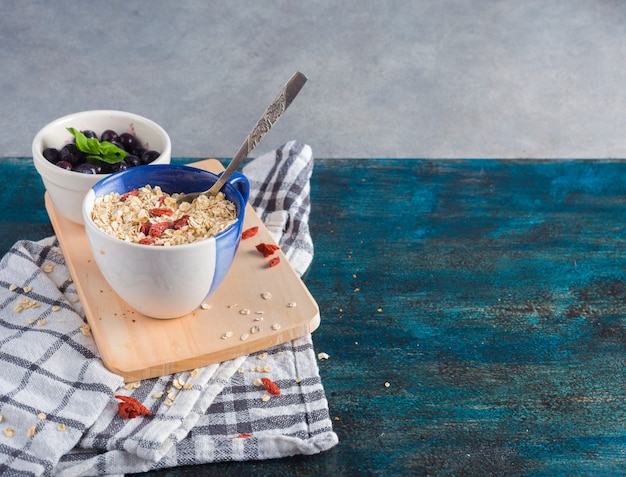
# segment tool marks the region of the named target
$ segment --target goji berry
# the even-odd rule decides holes
[[[265,258],[269,256],[273,255],[276,250],[280,250],[278,246],[274,244],[261,243],[257,245],[256,244],[256,248]]]
[[[140,415],[152,415],[151,411],[138,401],[136,399],[126,396],[119,395],[115,395],[115,398],[119,399],[123,402],[118,403],[118,409],[121,417],[127,419],[131,419],[135,418]]]
[[[152,225],[150,221],[149,220],[145,220],[140,226],[140,233],[141,231],[144,235],[148,235],[151,225]]]
[[[160,208],[163,204],[167,196],[165,193],[164,195],[163,195],[159,198],[158,203],[158,204]]]
[[[278,265],[280,262],[280,258],[278,257],[273,257],[269,262],[269,267],[273,267]]]
[[[174,221],[173,226],[174,229],[178,230],[187,225],[189,220],[190,216],[186,214]]]
[[[119,200],[122,202],[126,201],[130,196],[137,196],[139,195],[139,191],[135,189],[128,192],[127,192],[121,196]]]
[[[247,229],[243,231],[241,239],[247,239],[252,237],[256,235],[259,229],[258,225]]]
[[[246,433],[240,433],[240,434],[232,438],[232,439],[243,438],[248,438],[252,437],[252,434]]]
[[[137,242],[139,243],[137,244],[150,245],[154,244],[154,241],[150,238],[146,237],[141,239]]]
[[[274,382],[268,378],[264,377],[261,380],[266,390],[269,394],[276,395],[276,396],[281,394],[281,392],[279,386]]]
[[[160,222],[151,225],[149,231],[149,235],[156,238],[160,237],[164,231],[170,228],[171,224],[168,222]]]
[[[166,216],[170,216],[173,214],[173,210],[169,208],[165,208],[159,207],[158,208],[154,208],[150,210],[150,214],[153,216],[158,217],[166,215]]]

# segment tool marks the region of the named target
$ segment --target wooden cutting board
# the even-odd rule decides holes
[[[280,250],[274,255],[280,257],[280,265],[270,268],[268,262],[254,247],[261,242],[274,243],[269,233],[252,207],[248,204],[245,211],[244,228],[259,226],[259,232],[255,237],[241,241],[231,269],[218,289],[206,302],[207,309],[199,308],[188,316],[167,320],[154,319],[141,314],[125,303],[110,287],[100,272],[92,255],[83,226],[70,221],[57,212],[46,193],[45,204],[65,257],[103,362],[108,369],[130,382],[192,369],[259,351],[313,332],[320,324],[319,310],[316,302]],[[213,158],[189,165],[213,172],[220,172],[223,168],[220,162]],[[269,299],[262,297],[267,291],[272,295]]]

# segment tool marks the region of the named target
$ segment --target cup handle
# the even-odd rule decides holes
[[[228,181],[231,184],[239,191],[242,196],[244,200],[244,205],[248,202],[250,190],[249,180],[242,174],[236,171],[232,175]]]

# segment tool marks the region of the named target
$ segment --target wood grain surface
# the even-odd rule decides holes
[[[229,463],[155,471],[150,476],[250,475],[361,476],[418,475],[493,475],[542,476],[623,475],[626,471],[626,163],[618,161],[380,160],[317,160],[313,174],[311,227],[315,248],[314,262],[303,279],[319,306],[323,324],[313,336],[316,350],[331,355],[319,364],[340,444],[324,454],[263,462]],[[3,244],[16,238],[38,239],[46,232],[39,209],[35,175],[18,158],[0,165],[5,182],[5,199],[17,190],[8,177],[19,175],[22,186],[33,190],[32,203],[19,205],[21,212],[3,214]]]
[[[320,324],[319,310],[315,301],[280,250],[275,253],[282,259],[278,266],[271,267],[254,246],[260,242],[274,243],[269,233],[251,206],[246,206],[243,230],[258,226],[258,233],[254,238],[241,241],[232,265],[222,283],[205,302],[206,308],[199,308],[188,315],[172,319],[154,319],[141,314],[120,298],[105,280],[96,263],[83,227],[67,219],[57,212],[47,194],[45,204],[68,265],[94,338],[105,366],[111,371],[123,377],[126,383],[193,369],[210,364],[221,362],[275,346],[313,332]],[[224,169],[217,160],[204,160],[191,165],[213,172],[219,172]],[[262,298],[265,292],[270,292],[271,299]]]

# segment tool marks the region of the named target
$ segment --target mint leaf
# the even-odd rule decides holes
[[[74,128],[68,127],[67,129],[75,138],[76,146],[79,151],[86,153],[88,159],[97,160],[111,164],[115,164],[121,162],[128,154],[126,151],[107,141],[100,142],[97,138],[88,138],[81,132]]]
[[[100,142],[100,153],[102,160],[111,164],[117,163],[124,159],[128,154],[125,150],[121,149],[113,144],[107,141]]]

